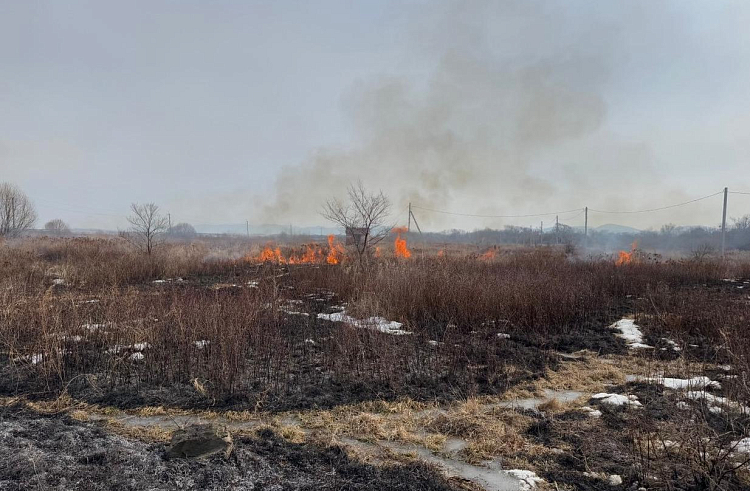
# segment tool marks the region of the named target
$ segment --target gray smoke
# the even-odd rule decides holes
[[[392,198],[399,221],[410,201],[423,207],[486,214],[530,213],[584,206],[581,192],[615,193],[618,198],[596,201],[627,209],[632,203],[622,202],[623,193],[602,189],[602,183],[616,177],[611,171],[627,168],[638,172],[651,171],[647,143],[624,143],[602,131],[607,115],[607,104],[602,94],[616,56],[622,22],[633,22],[639,19],[607,20],[585,10],[567,11],[565,5],[509,0],[481,2],[458,2],[433,6],[416,22],[413,55],[434,62],[420,83],[406,77],[388,76],[358,84],[346,103],[346,112],[357,137],[351,149],[319,149],[308,162],[282,169],[272,201],[263,208],[268,221],[320,222],[316,212],[327,198],[341,195],[349,182],[360,178],[368,187],[382,189]],[[499,225],[510,221],[453,219],[432,213],[419,212],[420,221],[430,227]],[[636,181],[629,170],[619,180],[618,185]],[[599,166],[607,168],[605,175],[589,174]]]

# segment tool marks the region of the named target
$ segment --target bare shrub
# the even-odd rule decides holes
[[[324,207],[322,214],[325,218],[344,227],[347,234],[353,236],[352,242],[358,258],[359,264],[363,265],[366,259],[377,244],[387,237],[393,227],[385,225],[385,220],[389,217],[391,206],[390,200],[381,192],[373,193],[366,190],[360,180],[355,184],[351,184],[347,190],[348,202],[343,202],[336,199],[329,200]]]
[[[0,183],[0,237],[17,237],[23,232],[33,226],[37,218],[37,214],[31,201],[17,186],[9,183]]]
[[[44,228],[45,232],[55,235],[66,235],[70,234],[70,226],[61,219],[53,219],[44,224]]]
[[[132,214],[126,218],[131,225],[127,237],[135,246],[150,255],[155,247],[160,244],[168,227],[168,218],[160,214],[158,206],[153,203],[139,204],[133,203],[131,207]]]

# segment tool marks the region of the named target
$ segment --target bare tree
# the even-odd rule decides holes
[[[70,226],[61,219],[54,219],[47,222],[44,226],[44,230],[49,233],[56,235],[66,235],[70,233]]]
[[[33,205],[27,196],[15,185],[8,183],[0,183],[0,237],[17,237],[24,231],[32,227],[36,221],[37,215]]]
[[[168,219],[159,213],[159,207],[153,203],[139,204],[133,203],[131,206],[132,215],[126,218],[131,225],[127,236],[132,243],[145,252],[150,255],[155,247],[160,243],[162,238],[168,227]]]
[[[362,265],[375,245],[387,237],[393,227],[392,225],[386,226],[385,221],[390,214],[391,204],[389,199],[380,191],[373,193],[367,191],[360,180],[355,184],[350,184],[347,191],[349,201],[343,202],[335,198],[327,201],[321,213],[323,217],[343,227],[348,235],[352,236],[353,242],[360,265]]]

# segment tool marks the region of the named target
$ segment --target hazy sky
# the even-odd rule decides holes
[[[346,183],[356,178],[391,195],[400,223],[409,201],[427,208],[488,215],[533,213],[580,208],[623,210],[657,207],[729,189],[750,190],[750,1],[559,1],[507,0],[477,2],[421,1],[127,1],[0,1],[0,181],[16,182],[35,202],[42,222],[59,216],[75,227],[124,227],[129,203],[155,201],[177,221],[213,224],[250,222],[306,225],[326,223],[316,214],[325,198],[341,194]],[[644,215],[590,215],[592,225],[611,222],[646,227],[666,223],[715,225],[721,217],[719,196],[682,208]],[[538,224],[540,219],[469,219],[418,211],[420,223],[431,229]],[[731,195],[729,216],[750,213],[750,196]],[[575,212],[560,217],[582,223]]]

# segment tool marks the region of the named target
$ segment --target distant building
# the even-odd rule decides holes
[[[368,232],[368,229],[365,227],[346,227],[345,233],[346,237],[345,245],[353,245],[360,246]]]

